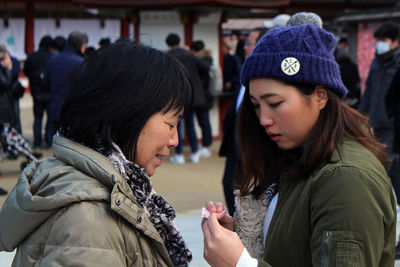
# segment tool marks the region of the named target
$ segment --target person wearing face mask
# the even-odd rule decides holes
[[[375,32],[374,36],[377,41],[376,44],[376,55],[371,65],[368,77],[366,83],[366,87],[361,99],[358,109],[361,113],[365,114],[369,119],[374,131],[374,134],[380,142],[386,144],[386,152],[391,156],[394,138],[393,123],[388,114],[385,100],[396,72],[400,67],[400,52],[399,41],[400,29],[398,25],[391,23],[382,24]],[[385,168],[390,169],[389,164]]]
[[[350,56],[349,50],[349,46],[346,37],[342,37],[338,42],[335,51],[335,58],[340,68],[341,75],[343,83],[349,91],[349,93],[344,100],[345,103],[354,108],[357,109],[360,98],[361,93],[360,86],[360,80],[358,68],[357,64],[354,62]]]

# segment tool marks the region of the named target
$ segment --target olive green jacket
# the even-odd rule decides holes
[[[334,153],[331,163],[324,166],[307,179],[301,180],[287,177],[280,180],[278,201],[266,238],[265,250],[263,260],[259,260],[259,266],[289,267],[321,266],[326,267],[337,266],[394,267],[394,260],[396,221],[396,203],[392,192],[390,180],[387,176],[384,168],[374,155],[357,142],[345,138]]]
[[[131,189],[124,179],[104,156],[84,146],[65,138],[55,136],[53,145],[54,157],[37,162],[32,162],[21,174],[15,187],[8,197],[2,208],[0,215],[0,251],[13,251],[17,246],[17,250],[12,266],[149,266],[174,266],[159,234],[136,201]]]

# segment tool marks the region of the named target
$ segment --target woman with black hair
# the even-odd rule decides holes
[[[20,176],[17,184],[3,206],[0,215],[0,250],[11,251],[18,248],[12,266],[187,266],[192,256],[174,223],[175,212],[164,199],[153,190],[150,179],[164,159],[168,159],[170,149],[178,144],[177,125],[184,112],[184,106],[191,101],[191,88],[186,71],[173,57],[151,48],[126,42],[120,42],[106,47],[88,57],[80,67],[61,111],[60,126],[53,140],[53,157],[29,164]]]
[[[396,205],[389,180],[383,164],[389,160],[383,147],[372,135],[367,118],[342,102],[348,91],[341,81],[339,68],[332,54],[336,43],[334,35],[315,25],[309,25],[278,27],[270,30],[256,45],[251,55],[246,59],[241,72],[241,82],[246,87],[239,120],[239,141],[242,155],[243,175],[240,191],[236,200],[237,207],[234,218],[224,213],[221,203],[207,202],[206,207],[211,215],[201,223],[204,236],[204,257],[211,266],[279,266],[373,266],[388,267],[394,265],[396,221]]]

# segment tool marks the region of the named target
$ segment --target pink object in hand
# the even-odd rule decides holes
[[[208,219],[211,214],[210,213],[207,209],[203,207],[202,210],[202,216],[203,218],[207,218]],[[217,218],[218,220],[222,218],[226,213],[225,209],[224,211],[218,213],[217,211]]]

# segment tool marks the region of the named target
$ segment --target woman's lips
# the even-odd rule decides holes
[[[270,137],[271,140],[275,142],[279,141],[281,137],[281,135],[277,134],[271,134]]]
[[[156,163],[157,168],[158,167],[162,165],[162,160],[163,162],[162,158],[165,156],[157,155],[156,158],[158,159]]]

